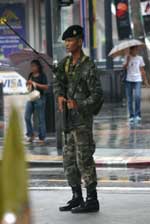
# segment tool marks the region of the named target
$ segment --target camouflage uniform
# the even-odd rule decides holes
[[[56,77],[55,90],[56,96],[63,96],[69,99],[71,98],[74,86],[77,79],[80,75],[80,81],[78,85],[73,99],[77,102],[78,108],[77,110],[69,110],[68,121],[68,141],[64,148],[64,167],[66,176],[71,187],[81,184],[81,176],[84,180],[87,188],[92,184],[95,188],[97,184],[96,170],[93,155],[95,151],[95,144],[94,144],[92,128],[93,124],[93,111],[95,106],[102,95],[102,91],[100,82],[98,77],[96,68],[94,64],[89,58],[84,56],[83,51],[75,69],[71,63],[72,58],[68,56],[59,63],[57,72]],[[70,59],[69,69],[67,73],[66,69],[66,65]],[[86,59],[83,61],[83,57]]]

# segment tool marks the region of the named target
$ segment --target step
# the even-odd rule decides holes
[[[98,187],[99,186],[132,186],[139,186],[143,187],[146,186],[150,186],[150,169],[145,169],[125,168],[97,168]],[[56,168],[52,167],[54,168],[31,168],[29,169],[30,179],[29,184],[31,187],[36,186],[67,186],[67,182],[66,177],[65,177],[63,168]]]
[[[95,156],[96,167],[106,167],[130,168],[146,168],[150,167],[150,157],[143,156],[127,157],[114,157],[116,156],[110,157],[105,157]],[[63,160],[62,156],[47,156],[41,155],[28,155],[27,160],[28,162],[30,167],[62,167],[63,165]]]

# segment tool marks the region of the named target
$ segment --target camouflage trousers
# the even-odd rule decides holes
[[[95,163],[93,157],[93,155],[95,151],[95,145],[93,139],[93,135],[92,130],[88,130],[87,128],[77,128],[79,129],[72,130],[68,135],[68,140],[67,144],[64,148],[64,166],[65,174],[67,178],[69,185],[73,187],[73,186],[80,185],[81,183],[81,178],[83,178],[86,187],[88,188],[88,186],[93,185],[94,185],[96,189],[97,182],[96,171]]]

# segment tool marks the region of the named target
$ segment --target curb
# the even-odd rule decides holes
[[[121,162],[115,161],[96,161],[96,167],[99,168],[137,168],[139,169],[150,168],[150,161],[139,161],[135,160],[135,161],[128,162],[128,161]],[[63,162],[61,161],[28,161],[28,164],[30,168],[62,168],[63,166]]]
[[[63,168],[63,162],[61,161],[29,161],[27,162],[30,168]]]
[[[143,156],[139,157],[105,157],[95,156],[95,161],[97,169],[98,168],[137,168],[139,169],[150,168],[150,157]],[[63,166],[63,160],[62,156],[45,156],[37,155],[39,156],[29,155],[26,160],[29,167],[30,168],[62,168]],[[0,159],[0,164],[1,162],[1,157]]]

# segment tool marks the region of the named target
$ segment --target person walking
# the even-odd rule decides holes
[[[66,57],[58,64],[55,85],[55,92],[58,103],[59,112],[63,112],[64,104],[67,104],[68,114],[67,124],[68,126],[67,143],[64,147],[63,155],[64,161],[64,169],[69,184],[72,189],[73,198],[66,204],[58,209],[61,211],[70,211],[73,213],[80,213],[95,212],[99,211],[99,202],[97,196],[97,182],[95,162],[94,163],[93,155],[95,151],[95,144],[93,138],[93,133],[92,129],[93,123],[93,115],[98,104],[102,101],[103,95],[100,80],[97,74],[97,70],[92,60],[83,53],[82,46],[84,35],[82,26],[77,25],[73,25],[64,32],[62,38],[65,42],[66,51],[71,55]],[[81,178],[83,178],[87,192],[87,197],[85,202],[83,199],[81,185]],[[73,100],[72,95],[77,81],[77,84]]]
[[[31,143],[34,141],[35,135],[32,123],[32,115],[33,115],[35,111],[38,119],[39,137],[39,143],[43,145],[46,135],[45,114],[45,91],[48,90],[48,85],[47,78],[43,71],[42,66],[39,60],[33,60],[31,63],[31,72],[29,75],[27,83],[27,86],[31,93],[34,89],[39,90],[40,96],[39,98],[32,101],[30,100],[27,101],[25,112],[25,120],[27,132],[27,141]]]
[[[142,56],[138,55],[139,48],[136,46],[129,48],[129,54],[126,58],[125,60],[124,67],[126,70],[127,75],[126,78],[126,92],[128,104],[129,114],[129,121],[131,122],[138,121],[136,122],[141,121],[141,89],[142,81],[144,80],[145,85],[148,87],[150,86],[147,80],[146,75],[145,68],[144,70],[145,64]],[[133,106],[134,101],[133,100],[133,91],[135,88],[135,109]]]

